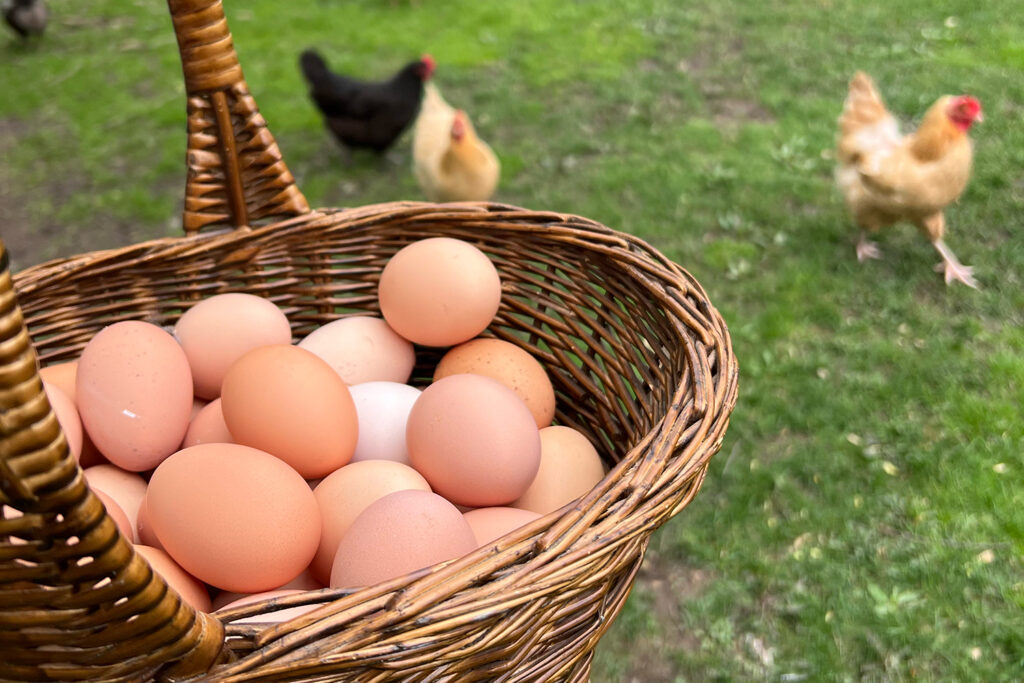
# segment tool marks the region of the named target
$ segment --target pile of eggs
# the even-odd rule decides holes
[[[87,480],[125,536],[182,597],[204,612],[293,591],[367,586],[464,555],[580,497],[600,482],[606,471],[591,441],[574,429],[553,424],[556,397],[544,367],[527,351],[510,342],[483,336],[502,299],[499,274],[485,254],[467,241],[432,237],[412,243],[395,253],[382,271],[377,294],[382,317],[352,316],[324,324],[294,344],[287,315],[268,299],[244,293],[219,294],[200,301],[183,313],[172,331],[143,321],[122,321],[103,328],[86,344],[78,360],[41,368],[44,388]],[[444,349],[431,383],[422,389],[409,385],[418,345]]]

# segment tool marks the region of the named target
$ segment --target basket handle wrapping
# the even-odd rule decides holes
[[[38,362],[14,289],[6,248],[0,239],[0,681],[75,680],[139,681],[142,677],[169,680],[205,671],[228,656],[224,646],[224,627],[218,619],[195,611],[174,592],[123,536],[97,496],[89,488],[49,402],[38,371]]]
[[[297,186],[245,82],[228,27],[221,0],[168,0],[181,57],[187,93],[187,176],[183,220],[185,234],[192,235],[206,227],[227,225],[243,229],[262,218],[309,213],[309,205]]]

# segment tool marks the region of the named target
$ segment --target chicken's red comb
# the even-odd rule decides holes
[[[423,54],[420,60],[425,68],[425,75],[424,80],[429,79],[435,70],[436,68],[436,62],[430,54]]]

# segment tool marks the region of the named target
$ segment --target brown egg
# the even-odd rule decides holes
[[[522,495],[533,480],[540,463],[540,437],[532,415],[524,402],[510,389],[498,381],[481,375],[461,374],[446,377],[428,386],[414,404],[408,418],[406,442],[412,466],[424,476],[433,490],[459,506],[484,507],[506,505]]]
[[[307,567],[316,551],[320,536],[320,517],[316,500],[304,479],[283,461],[267,453],[243,445],[211,443],[183,449],[165,460],[152,475],[146,497],[148,517],[159,540],[170,556],[192,575],[211,585],[226,590],[247,593],[271,590],[295,578]]]
[[[290,344],[292,339],[289,321],[283,311],[269,299],[246,293],[224,293],[199,301],[184,313],[175,325],[174,334],[188,358],[194,380],[196,396],[211,400],[220,395],[221,385],[228,370],[235,361],[250,350],[269,344]]]
[[[95,491],[101,491],[115,500],[127,516],[133,530],[137,529],[140,506],[147,493],[147,482],[140,474],[126,471],[111,464],[102,464],[84,468],[83,473],[91,489]],[[136,532],[133,536],[133,542],[138,543],[140,539]]]
[[[158,573],[170,587],[174,589],[179,595],[195,609],[201,612],[208,613],[212,611],[209,593],[205,585],[182,568],[164,551],[158,548],[138,544],[133,547],[138,553],[144,557],[154,571]]]
[[[509,507],[490,507],[486,508],[479,508],[464,512],[463,516],[472,529],[479,546],[488,545],[504,535],[541,517],[538,513],[526,510]]]
[[[62,390],[69,398],[73,399],[76,394],[76,376],[78,364],[77,361],[69,361],[47,366],[40,368],[39,373],[42,380]]]
[[[62,389],[44,380],[43,387],[68,443],[70,453],[79,461],[81,457],[83,441],[83,431],[81,421],[76,407],[73,401]]]
[[[436,347],[449,346],[466,341],[480,334],[493,320],[501,301],[501,282],[495,267],[484,253],[468,242],[444,237],[419,240],[399,250],[385,266],[381,274],[378,291],[380,308],[386,321],[401,336],[415,343]]]
[[[235,362],[225,377],[222,389],[222,409],[226,425],[235,442],[265,451],[285,461],[307,479],[321,478],[351,461],[358,438],[358,421],[354,404],[347,386],[325,361],[308,350],[294,346],[272,345],[252,350]]]
[[[488,376],[501,382],[513,390],[526,404],[534,418],[538,428],[549,426],[554,416],[555,408],[555,394],[550,380],[541,363],[528,352],[515,344],[502,340],[490,338],[477,338],[456,346],[445,354],[437,366],[433,377],[435,381],[454,374],[470,373]]]
[[[367,586],[401,576],[410,572],[465,555],[478,547],[473,532],[459,511],[448,501],[434,493],[417,490],[404,490],[386,495],[372,503],[357,516],[339,544],[332,571],[330,585],[334,588],[353,588]]]
[[[202,407],[191,421],[182,443],[183,448],[204,443],[232,443],[233,440],[225,422],[220,397]]]
[[[326,585],[330,582],[331,569],[339,542],[356,518],[369,504],[386,495],[399,490],[414,489],[430,491],[429,485],[423,477],[411,467],[397,462],[382,460],[367,460],[349,464],[335,471],[320,482],[314,490],[322,520],[321,537],[317,552],[310,566],[310,572],[315,579]]]
[[[554,511],[584,495],[594,488],[604,478],[604,467],[599,455],[587,437],[574,429],[564,426],[551,426],[540,430],[541,448],[540,466],[534,481],[521,497],[511,505],[515,507],[544,514]]]
[[[350,385],[376,381],[404,383],[408,381],[415,363],[415,351],[412,343],[395,332],[382,318],[366,316],[354,316],[333,321],[316,329],[299,342],[298,346],[316,354],[334,368],[345,382]]]
[[[192,380],[186,356],[174,338],[157,325],[139,321],[122,321],[104,328],[87,343],[78,362],[75,401],[85,429],[104,456],[114,464],[131,471],[150,470],[178,448],[187,429],[193,401]]]

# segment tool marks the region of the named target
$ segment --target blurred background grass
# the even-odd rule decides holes
[[[302,48],[316,45],[339,71],[381,78],[424,51],[438,59],[437,81],[451,103],[466,108],[504,163],[497,201],[579,214],[644,238],[696,275],[729,323],[741,368],[741,396],[724,446],[695,502],[656,534],[629,604],[598,649],[593,681],[800,680],[1017,680],[1024,677],[1024,487],[1024,344],[1021,228],[1024,223],[1024,38],[1015,0],[724,2],[529,0],[512,4],[363,0],[284,3],[228,0],[226,9],[248,82],[302,189],[315,207],[420,198],[410,168],[408,136],[381,162],[362,156],[346,167],[305,92],[295,61]],[[156,0],[51,0],[52,20],[46,37],[29,46],[5,35],[0,41],[0,228],[16,270],[55,257],[179,233],[184,175],[184,97],[178,55],[165,4]],[[879,238],[886,259],[861,265],[853,257],[854,230],[831,180],[835,125],[850,74],[859,67],[874,75],[890,107],[910,125],[939,94],[971,92],[985,104],[986,122],[974,130],[977,154],[973,182],[949,213],[949,243],[965,263],[975,266],[982,291],[946,286],[931,269],[937,255],[912,227],[893,228]]]

